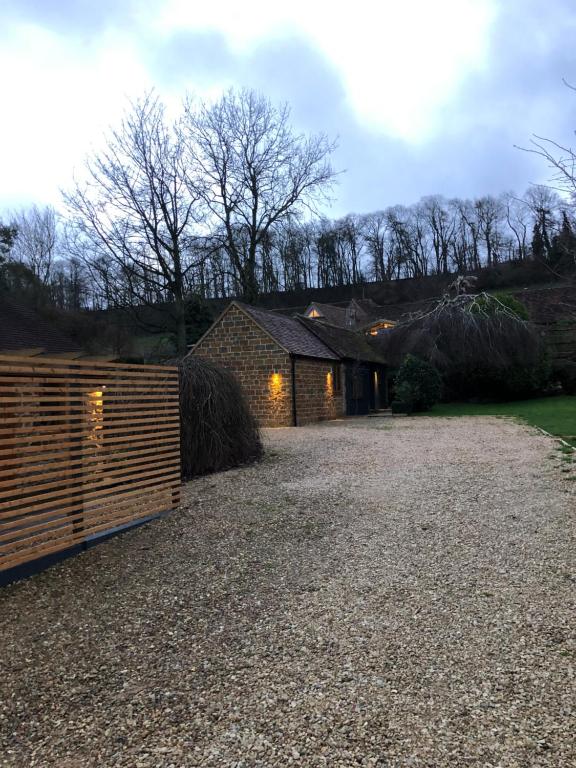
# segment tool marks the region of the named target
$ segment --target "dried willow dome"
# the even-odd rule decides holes
[[[186,480],[195,476],[230,468],[258,460],[262,454],[262,445],[258,426],[248,407],[239,383],[231,373],[210,363],[188,355],[179,362],[180,384],[181,442],[182,479]]]

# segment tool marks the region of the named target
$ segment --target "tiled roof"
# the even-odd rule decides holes
[[[379,319],[383,320],[398,321],[406,319],[410,315],[414,313],[429,310],[438,299],[426,299],[417,301],[397,304],[384,305],[380,307],[381,310]],[[373,321],[363,324],[367,326],[371,325]]]
[[[362,328],[370,325],[380,320],[384,321],[390,319],[386,313],[387,308],[379,305],[370,299],[352,299],[352,300],[335,304],[329,304],[316,302],[312,302],[308,307],[313,306],[318,309],[322,320],[332,325],[344,328]]]
[[[364,326],[376,322],[390,319],[386,313],[386,307],[377,304],[371,299],[353,299],[354,303],[360,308],[362,314],[358,314],[357,326]]]
[[[321,320],[303,317],[297,319],[310,330],[343,359],[355,360],[385,364],[385,360],[381,353],[373,347],[370,339],[362,333],[328,324]]]
[[[292,354],[323,359],[337,360],[338,356],[315,335],[296,319],[258,308],[239,302],[234,303],[253,318],[259,326],[269,333],[282,347]]]
[[[80,347],[61,333],[56,328],[30,308],[11,299],[4,294],[0,294],[0,352],[15,352],[19,350],[40,348],[47,353],[76,353],[81,351]]]
[[[310,306],[315,307],[320,314],[320,316],[330,323],[344,328],[347,324],[347,318],[346,307],[337,306],[332,304],[327,304],[316,302],[312,302]]]

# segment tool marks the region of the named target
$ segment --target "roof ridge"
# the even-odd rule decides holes
[[[314,357],[322,359],[339,359],[339,355],[328,345],[295,317],[281,314],[255,306],[236,301],[239,308],[247,314],[278,344],[290,354],[306,357]]]

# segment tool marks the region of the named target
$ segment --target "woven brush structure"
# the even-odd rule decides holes
[[[181,443],[182,475],[183,480],[257,461],[262,455],[262,444],[258,426],[248,407],[239,383],[231,373],[208,362],[189,356],[179,362],[180,383]]]

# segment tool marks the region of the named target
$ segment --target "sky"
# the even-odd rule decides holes
[[[551,175],[543,160],[514,147],[528,146],[533,133],[571,144],[576,123],[576,95],[562,81],[576,84],[576,5],[573,0],[360,0],[339,5],[323,0],[291,0],[290,4],[257,0],[220,0],[208,4],[183,0],[0,0],[0,71],[2,75],[2,116],[0,120],[0,214],[32,203],[62,207],[60,190],[70,188],[88,153],[102,147],[105,131],[118,124],[128,103],[153,87],[173,110],[186,93],[211,100],[230,87],[252,87],[276,103],[289,103],[294,129],[307,133],[323,132],[339,142],[332,163],[342,172],[328,216],[367,212],[398,204],[409,204],[426,195],[472,197],[512,190],[522,193],[531,183],[545,183]]]

